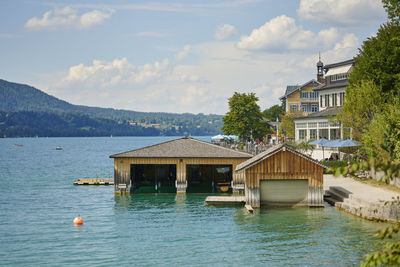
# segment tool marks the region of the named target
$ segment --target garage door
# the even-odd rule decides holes
[[[294,204],[307,201],[308,193],[308,180],[288,180],[260,180],[260,199],[261,203],[266,204]]]

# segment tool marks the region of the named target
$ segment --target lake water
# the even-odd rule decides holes
[[[94,187],[74,186],[73,182],[79,178],[95,177],[97,171],[100,178],[113,174],[113,160],[108,158],[109,155],[172,139],[175,137],[115,137],[111,138],[38,138],[0,139],[0,265],[40,266],[44,265],[59,266],[71,265],[96,266],[134,265],[139,266],[295,266],[342,266],[357,265],[364,254],[378,247],[373,234],[384,225],[360,219],[339,211],[329,206],[323,209],[295,208],[276,208],[262,209],[250,215],[241,207],[208,207],[203,204],[206,194],[188,194],[182,197],[171,194],[147,194],[127,196],[115,196],[112,186]],[[86,223],[80,227],[73,226],[73,220],[79,213]],[[56,150],[56,146],[62,146],[64,150]],[[202,137],[203,140],[210,141],[209,137]]]

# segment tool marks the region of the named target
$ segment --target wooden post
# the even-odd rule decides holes
[[[246,184],[245,188],[246,204],[251,206],[254,208],[259,208],[260,206],[260,192],[259,187],[251,188],[247,187],[247,185]]]
[[[175,183],[176,188],[177,190],[177,194],[185,194],[186,192],[187,185],[186,170],[186,164],[182,161],[184,160],[180,159],[177,165],[177,179]]]
[[[130,194],[131,192],[130,168],[130,165],[125,166],[123,160],[115,157],[114,162],[114,186],[115,192],[116,194],[120,193],[125,194],[125,193]]]

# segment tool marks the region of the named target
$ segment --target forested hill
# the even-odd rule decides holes
[[[0,79],[0,110],[3,111],[75,111],[77,110],[75,106],[65,101],[60,100],[41,91],[31,86],[15,83],[10,82]]]
[[[0,133],[0,137],[3,135],[11,137],[18,136],[88,136],[125,135],[129,136],[142,135],[213,135],[221,132],[222,122],[222,116],[213,114],[207,115],[186,113],[182,114],[155,112],[141,112],[108,108],[91,107],[78,105],[74,105],[47,94],[31,86],[0,80]],[[57,130],[53,129],[57,120]]]

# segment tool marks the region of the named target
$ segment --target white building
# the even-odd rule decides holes
[[[295,140],[298,142],[304,142],[315,139],[325,138],[330,140],[339,139],[343,139],[345,132],[341,124],[335,121],[335,117],[344,102],[345,94],[345,89],[348,84],[348,78],[356,62],[353,59],[341,62],[324,66],[325,76],[324,82],[316,87],[312,90],[319,93],[319,111],[311,114],[307,116],[295,119]]]

